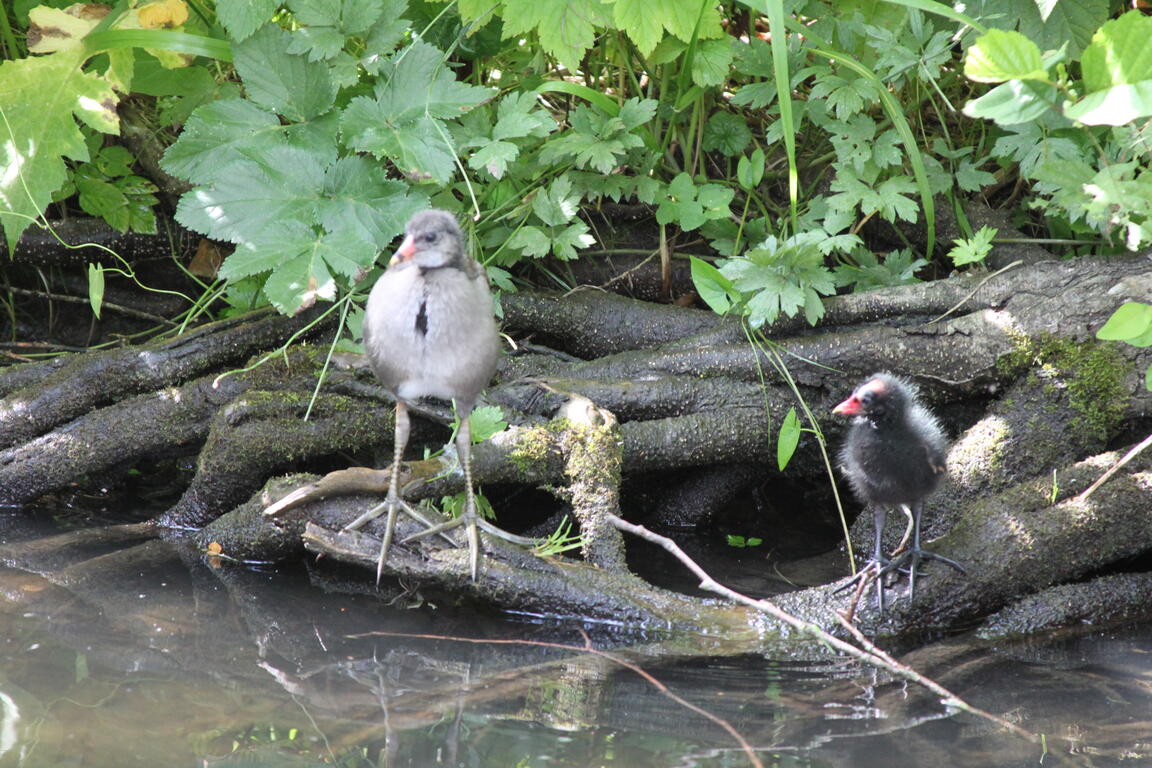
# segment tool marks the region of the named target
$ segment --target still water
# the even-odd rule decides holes
[[[643,657],[662,638],[594,627],[549,624],[484,611],[392,585],[380,593],[325,565],[259,569],[213,560],[175,542],[160,541],[129,525],[66,530],[24,512],[0,513],[0,766],[436,766],[596,768],[728,767],[754,764],[737,739],[742,738],[765,766],[850,766],[854,768],[1152,765],[1152,627],[1142,626],[1013,644],[985,645],[969,637],[950,638],[906,654],[901,659],[981,707],[1046,736],[1048,753],[973,716],[950,711],[924,691],[846,662],[806,664],[755,657],[669,661]]]

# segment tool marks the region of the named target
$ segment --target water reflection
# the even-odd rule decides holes
[[[1036,748],[969,716],[953,714],[924,692],[845,663],[793,664],[756,658],[673,661],[647,656],[668,638],[524,621],[451,604],[444,596],[406,592],[398,586],[383,594],[331,567],[255,570],[212,559],[132,525],[56,533],[14,515],[3,519],[0,619],[6,628],[0,664],[0,766],[338,765],[343,766],[746,766],[750,759],[722,726],[660,692],[653,683],[610,657],[582,650],[585,640],[642,668],[671,692],[739,731],[766,766],[1037,766],[1042,757]],[[1051,765],[1070,752],[1076,765],[1131,765],[1152,755],[1152,639],[1145,628],[992,648],[959,638],[908,653],[904,660],[981,706],[1048,735]]]

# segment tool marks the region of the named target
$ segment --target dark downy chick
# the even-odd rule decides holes
[[[883,611],[883,578],[907,565],[910,575],[910,597],[914,595],[917,566],[924,559],[937,559],[963,572],[963,568],[952,560],[920,549],[920,522],[924,498],[935,489],[946,470],[946,438],[936,418],[919,402],[914,384],[887,373],[876,373],[860,385],[849,398],[836,406],[832,413],[854,416],[840,455],[841,465],[857,497],[873,514],[875,535],[873,554],[868,566],[877,569],[877,605]],[[890,561],[882,553],[882,534],[888,510],[898,506],[911,517],[912,541],[908,549]]]

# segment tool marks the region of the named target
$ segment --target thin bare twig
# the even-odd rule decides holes
[[[757,600],[737,592],[717,582],[698,564],[682,551],[674,541],[614,515],[608,515],[615,526],[661,547],[676,557],[699,578],[701,588],[721,595],[733,601],[763,612],[799,631],[815,638],[828,647],[868,665],[886,670],[897,676],[921,685],[940,697],[944,706],[955,708],[986,719],[1035,744],[1044,744],[1040,736],[969,704],[957,695],[911,668],[896,661],[868,640],[853,626],[839,616],[840,622],[847,627],[860,646],[853,645],[825,631],[815,624],[789,614],[768,600]]]
[[[931,325],[937,323],[950,315],[957,310],[983,287],[987,283],[994,278],[1024,263],[1023,260],[1017,260],[990,274],[982,280],[966,295],[952,307],[925,325]]]
[[[1152,433],[1146,439],[1131,449],[1117,462],[1111,467],[1099,478],[1076,498],[1076,501],[1083,502],[1102,485],[1117,472],[1152,444]]]

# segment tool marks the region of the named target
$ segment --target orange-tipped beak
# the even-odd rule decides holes
[[[389,267],[400,262],[409,261],[414,256],[416,249],[414,240],[411,235],[407,235],[401,245],[391,258],[389,263]]]
[[[832,411],[833,414],[850,415],[857,415],[863,411],[862,405],[859,399],[854,394],[847,399],[836,406]]]

